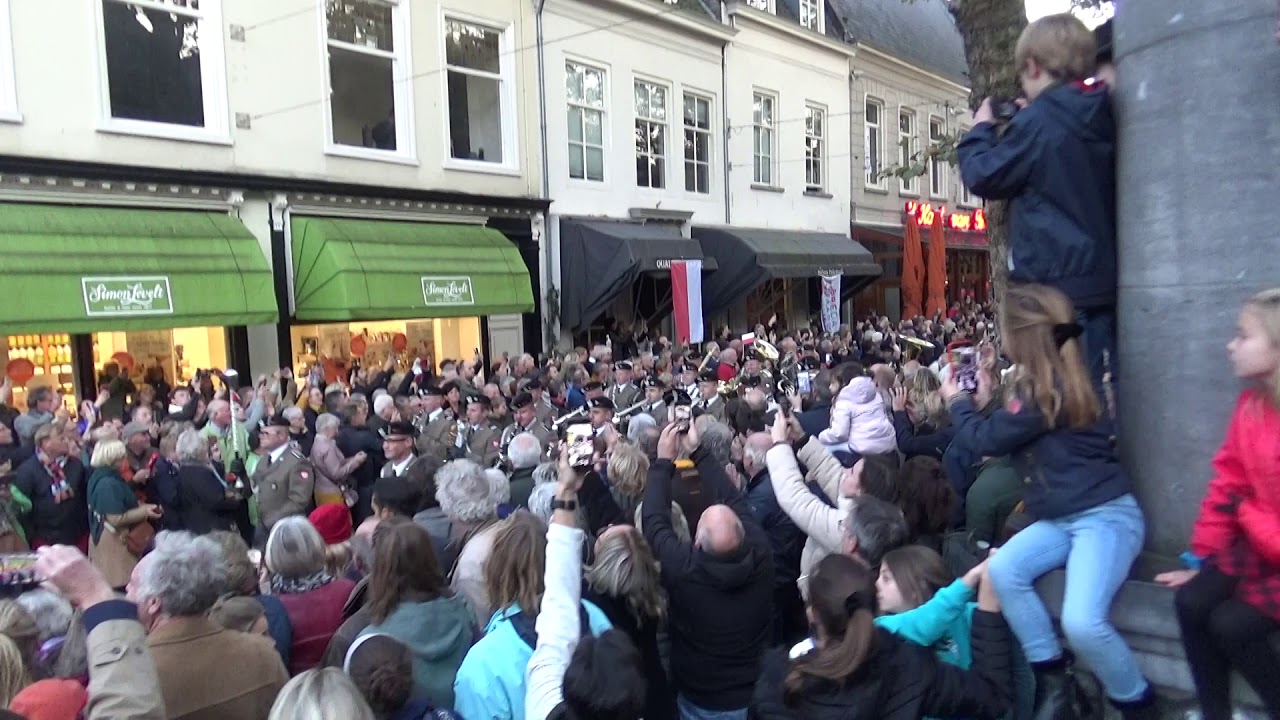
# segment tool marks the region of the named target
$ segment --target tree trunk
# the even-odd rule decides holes
[[[975,110],[984,98],[993,96],[1014,97],[1021,92],[1014,63],[1014,53],[1017,40],[1027,23],[1025,0],[952,0],[950,6],[965,47],[971,86],[970,104]],[[989,250],[991,257],[990,269],[994,301],[1003,303],[1008,274],[1006,202],[987,202],[987,211]]]

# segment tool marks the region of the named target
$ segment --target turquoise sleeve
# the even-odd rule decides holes
[[[954,623],[966,609],[975,592],[958,578],[950,585],[938,591],[933,598],[917,608],[899,614],[880,616],[875,623],[894,634],[920,646],[929,647],[943,639]]]

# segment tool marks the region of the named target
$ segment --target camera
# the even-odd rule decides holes
[[[1010,122],[1019,111],[1020,107],[1013,98],[997,96],[990,99],[992,112],[996,122],[1000,124],[1004,124]]]

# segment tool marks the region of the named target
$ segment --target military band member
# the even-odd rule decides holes
[[[606,396],[604,383],[594,380],[586,383],[583,387],[583,389],[589,408],[590,406],[589,401],[598,398]]]
[[[456,438],[453,456],[465,457],[486,468],[494,466],[500,454],[501,430],[487,419],[490,406],[488,398],[482,395],[467,397],[466,419]]]
[[[614,367],[614,383],[609,389],[607,394],[617,409],[625,409],[636,403],[639,397],[639,389],[632,380],[633,364],[628,361],[620,361]]]
[[[534,379],[525,385],[524,390],[530,394],[533,400],[533,405],[536,417],[543,425],[549,428],[559,415],[559,411],[546,395],[544,386],[540,380]]]
[[[660,381],[655,376],[648,376],[642,381],[641,386],[648,404],[644,407],[644,412],[652,417],[661,426],[667,422],[667,406],[664,400],[664,389]]]
[[[412,424],[399,421],[390,423],[380,433],[383,439],[383,450],[387,460],[381,471],[380,477],[402,477],[410,481],[419,489],[434,496],[434,475],[442,463],[431,457],[418,456],[414,451],[416,431]]]
[[[290,422],[278,414],[260,424],[259,445],[262,456],[250,478],[257,496],[260,539],[264,541],[271,528],[280,520],[291,515],[306,515],[312,503],[315,477],[312,465],[290,441]]]
[[[448,403],[445,390],[439,386],[427,385],[428,408],[434,403],[435,408],[426,414],[424,426],[415,443],[419,455],[432,457],[441,462],[448,458],[453,439],[452,434],[457,428],[457,418]]]
[[[718,394],[719,386],[718,373],[708,368],[703,370],[698,376],[698,396],[694,399],[693,406],[694,410],[715,417],[718,421],[723,421],[725,416],[725,402]]]
[[[531,394],[527,392],[521,392],[516,395],[512,401],[512,413],[517,433],[529,433],[535,436],[542,444],[544,450],[550,446],[555,436],[549,428],[538,418],[534,400]]]
[[[590,423],[593,429],[593,433],[599,438],[606,428],[612,426],[615,407],[612,401],[607,397],[599,396],[588,401]]]

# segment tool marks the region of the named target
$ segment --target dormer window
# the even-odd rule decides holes
[[[798,7],[800,24],[804,27],[819,32],[823,32],[823,0],[799,0]]]
[[[747,5],[771,13],[775,12],[774,5],[774,0],[746,0]]]

